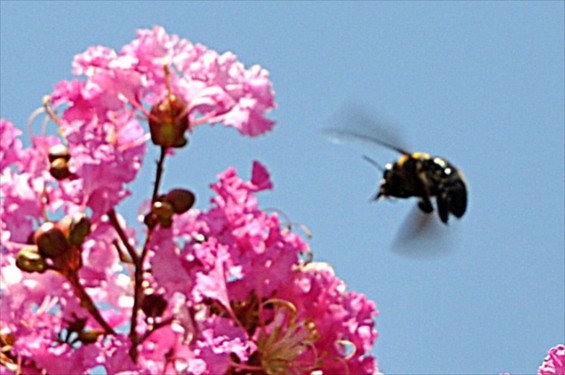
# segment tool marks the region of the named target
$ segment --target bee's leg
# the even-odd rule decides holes
[[[449,212],[449,205],[447,201],[447,197],[440,195],[438,195],[436,201],[437,201],[437,205],[438,211],[441,221],[445,224],[447,224],[448,220]]]
[[[430,199],[430,192],[428,179],[423,165],[419,160],[417,163],[414,163],[414,173],[419,177],[414,180],[418,188],[421,199],[418,203],[418,207],[425,213],[428,214],[433,212],[433,207],[432,203]]]
[[[424,197],[418,202],[418,206],[424,213],[428,214],[433,212],[433,206],[431,202],[428,197]]]
[[[419,177],[417,180],[417,184],[419,185],[419,189],[421,193],[421,198],[418,204],[419,207],[423,212],[428,214],[433,212],[433,207],[432,203],[430,199],[430,192],[428,186],[427,178],[424,172],[419,172]]]

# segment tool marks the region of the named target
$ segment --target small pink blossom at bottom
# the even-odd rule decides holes
[[[549,350],[548,354],[544,360],[542,364],[538,370],[538,375],[565,375],[565,345],[558,345]]]

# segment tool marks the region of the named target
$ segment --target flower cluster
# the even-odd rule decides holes
[[[375,305],[362,295],[350,292],[329,265],[311,262],[311,251],[301,237],[280,222],[278,215],[260,210],[256,194],[273,187],[267,168],[255,161],[249,182],[240,178],[232,167],[225,171],[211,187],[215,193],[209,209],[195,210],[195,194],[181,187],[160,192],[163,164],[174,148],[185,147],[199,124],[220,123],[237,129],[242,135],[256,136],[271,130],[274,123],[264,115],[276,105],[267,71],[257,66],[246,69],[231,52],[222,54],[194,44],[157,28],[138,31],[138,37],[119,52],[103,47],[93,47],[74,58],[73,73],[87,78],[58,83],[43,108],[58,129],[57,136],[34,136],[29,148],[22,145],[21,132],[8,121],[0,120],[0,224],[1,228],[0,373],[88,373],[101,365],[108,374],[128,373],[237,374],[304,374],[319,373],[370,374],[379,372],[370,351],[377,334],[374,327]],[[149,141],[160,149],[153,194],[142,208],[142,230],[130,224],[117,212],[117,205],[131,194],[127,187],[141,168]]]
[[[548,354],[538,370],[538,375],[565,375],[565,345],[561,344],[556,346],[549,350]]]

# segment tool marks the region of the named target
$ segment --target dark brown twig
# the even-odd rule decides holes
[[[159,188],[162,177],[164,170],[164,162],[166,155],[167,151],[167,147],[162,146],[160,150],[160,157],[157,163],[156,178],[154,186],[154,188],[152,196],[152,202],[155,202],[157,200]]]
[[[138,256],[135,250],[129,242],[129,240],[123,229],[118,221],[116,213],[114,209],[111,209],[107,214],[110,222],[116,231],[121,241],[127,249],[128,253],[134,262],[137,260]]]

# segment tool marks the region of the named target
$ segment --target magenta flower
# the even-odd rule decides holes
[[[0,120],[0,134],[2,134],[0,141],[0,170],[2,170],[11,164],[19,161],[22,148],[22,142],[17,137],[21,135],[21,131],[15,127],[11,122],[1,119]]]
[[[336,278],[330,266],[300,263],[299,255],[307,250],[307,245],[295,234],[281,227],[276,215],[268,215],[258,209],[258,202],[254,194],[272,186],[268,173],[260,163],[254,162],[251,182],[240,180],[232,168],[219,175],[219,182],[211,186],[219,194],[211,200],[215,207],[198,215],[188,213],[163,235],[156,233],[153,246],[156,255],[151,258],[154,280],[169,295],[187,288],[193,311],[183,325],[185,332],[191,330],[198,343],[198,353],[215,353],[215,368],[206,367],[205,373],[224,373],[231,365],[234,369],[261,368],[270,374],[285,373],[307,374],[315,369],[330,373],[376,373],[376,361],[368,353],[377,335],[374,327],[375,305],[364,297],[347,291],[344,283]],[[225,339],[210,341],[204,337],[211,320],[231,327]],[[191,239],[180,252],[176,251],[171,234]],[[237,362],[230,361],[230,354],[238,353]],[[226,351],[223,363],[221,354],[226,346],[232,348]],[[238,344],[238,352],[233,347],[234,339]],[[208,366],[210,361],[201,356]]]
[[[256,136],[272,129],[274,122],[264,117],[267,112],[275,107],[273,92],[267,71],[255,65],[247,71],[231,52],[222,54],[174,35],[169,35],[162,27],[155,27],[151,30],[139,30],[137,39],[122,48],[121,53],[102,46],[93,47],[75,57],[73,64],[73,74],[87,76],[87,82],[63,83],[57,87],[52,99],[55,106],[64,103],[70,104],[63,118],[70,123],[77,118],[88,121],[95,115],[101,122],[112,121],[111,113],[142,108],[143,104],[156,105],[168,94],[174,94],[188,104],[187,114],[190,118],[190,123],[194,125],[201,123],[199,116],[206,118],[206,122],[222,122],[227,126],[236,127],[242,135]],[[168,69],[173,69],[179,74],[167,74]]]
[[[267,72],[256,65],[247,71],[231,52],[221,55],[200,45],[195,45],[174,35],[168,35],[163,28],[156,27],[152,30],[139,30],[137,39],[127,45],[119,52],[100,46],[91,48],[74,58],[73,74],[87,76],[86,81],[61,82],[56,86],[51,98],[51,105],[64,108],[62,118],[57,122],[70,147],[69,167],[74,177],[62,182],[66,201],[73,206],[69,211],[79,211],[90,206],[95,220],[130,194],[123,186],[135,178],[143,160],[146,136],[135,115],[140,112],[151,121],[151,137],[156,144],[168,147],[183,147],[186,143],[183,133],[202,123],[222,122],[227,126],[236,127],[242,135],[257,136],[273,128],[274,122],[265,118],[264,114],[275,106],[272,90]],[[150,114],[145,108],[145,104],[153,106]],[[173,107],[174,117],[168,115]],[[174,70],[179,74],[171,74],[169,70]]]
[[[538,375],[565,375],[565,345],[558,345],[549,350],[548,354],[541,365],[538,370]]]
[[[88,373],[100,365],[110,374],[143,374],[166,373],[193,374],[309,374],[313,372],[355,374],[372,374],[378,371],[370,350],[377,335],[375,328],[376,305],[359,294],[347,291],[345,283],[337,278],[329,265],[311,263],[309,246],[287,226],[282,226],[277,215],[260,210],[256,194],[274,187],[264,165],[254,161],[250,181],[243,180],[229,167],[210,188],[216,193],[209,209],[194,210],[195,193],[179,186],[162,192],[160,184],[165,158],[175,156],[171,149],[187,146],[189,134],[205,123],[222,123],[249,137],[270,131],[275,123],[264,116],[276,105],[267,71],[256,65],[247,70],[231,52],[220,54],[157,28],[139,31],[137,38],[118,52],[103,46],[93,47],[74,58],[73,73],[85,79],[59,82],[43,109],[58,128],[57,136],[31,136],[31,147],[22,147],[21,132],[8,121],[0,120],[0,196],[1,293],[0,304],[0,373]],[[160,150],[152,196],[140,207],[142,229],[133,229],[117,211],[118,204],[132,194],[127,187],[138,176],[150,139]]]
[[[25,243],[32,231],[34,219],[42,217],[45,210],[55,210],[64,203],[59,198],[60,192],[55,189],[54,179],[49,172],[49,164],[47,157],[50,148],[60,142],[54,137],[37,137],[33,139],[33,147],[25,149],[21,149],[21,141],[15,137],[20,135],[8,121],[0,120],[6,132],[2,134],[2,143],[8,147],[4,150],[0,163],[3,167],[0,171],[0,193],[2,197],[0,201],[0,221],[2,230],[1,243],[8,250],[13,247],[6,242],[8,240]]]
[[[315,327],[318,340],[313,344],[323,361],[323,373],[334,373],[369,374],[374,373],[376,366],[375,359],[368,354],[378,333],[374,330],[374,318],[377,314],[374,303],[368,300],[362,295],[347,291],[344,282],[336,277],[330,265],[322,263],[312,263],[303,267],[299,273],[295,273],[292,288],[284,288],[277,297],[292,303],[296,310],[297,318]]]

